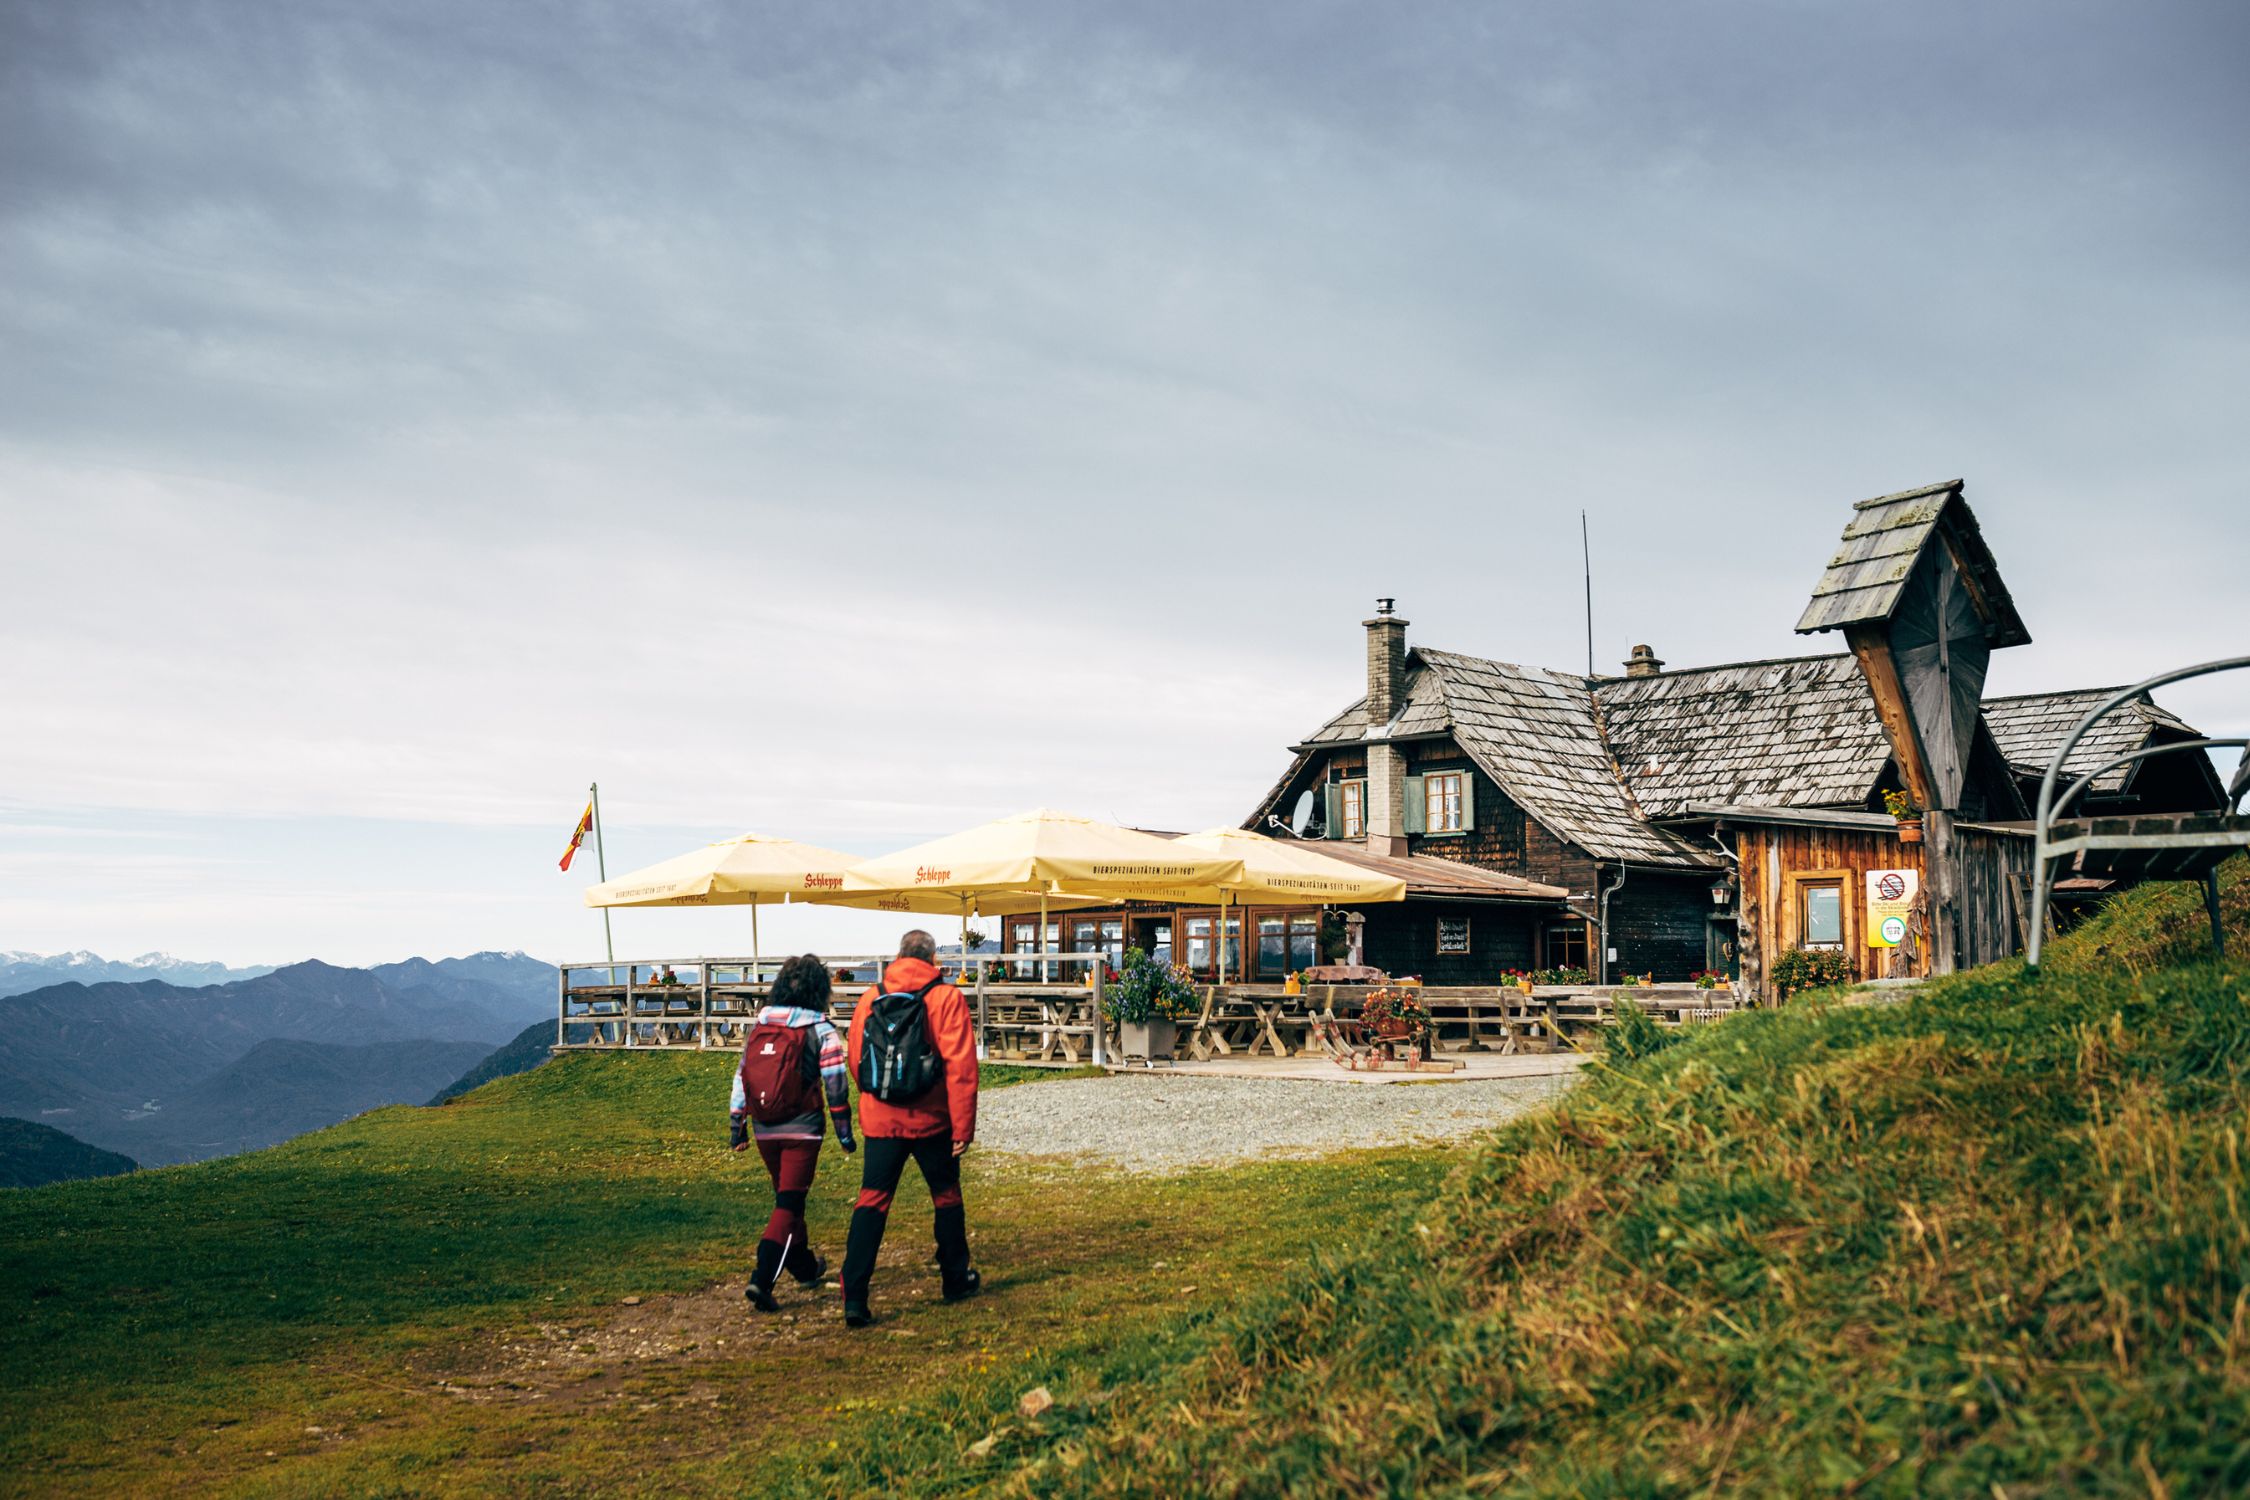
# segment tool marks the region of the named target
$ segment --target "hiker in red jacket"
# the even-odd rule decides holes
[[[958,1164],[974,1137],[978,1077],[974,1025],[961,989],[941,980],[933,937],[917,929],[902,936],[898,955],[855,1007],[849,1031],[848,1053],[852,1076],[861,1084],[860,1132],[865,1142],[862,1188],[850,1224],[841,1281],[846,1323],[859,1328],[872,1322],[867,1292],[897,1184],[911,1156],[931,1191],[943,1297],[953,1302],[975,1295],[982,1280],[970,1264]]]

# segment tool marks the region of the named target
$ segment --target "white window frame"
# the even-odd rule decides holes
[[[1462,822],[1462,788],[1466,773],[1462,771],[1427,772],[1423,777],[1424,793],[1424,832],[1430,834],[1448,834],[1465,832]],[[1441,783],[1451,783],[1451,797],[1440,795],[1439,788]]]

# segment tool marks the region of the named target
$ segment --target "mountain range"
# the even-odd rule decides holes
[[[184,960],[163,952],[150,952],[133,959],[113,960],[83,950],[58,954],[0,951],[0,997],[70,981],[90,984],[110,981],[135,982],[154,978],[179,987],[196,987],[255,977],[272,971],[273,966],[232,967],[222,963]]]
[[[0,998],[0,1115],[29,1119],[152,1166],[262,1147],[386,1103],[423,1103],[538,1021],[554,1016],[557,970],[517,952],[433,961],[417,958],[360,970],[311,961],[217,984],[181,985],[158,979],[60,983]]]

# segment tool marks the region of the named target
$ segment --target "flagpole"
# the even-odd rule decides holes
[[[592,809],[593,830],[597,847],[597,866],[599,877],[606,884],[606,856],[603,846],[601,814],[599,808],[598,783],[590,783],[590,805]],[[604,906],[603,911],[605,934],[605,951],[610,963],[610,979],[612,986],[617,983],[614,959],[614,948],[609,907]]]

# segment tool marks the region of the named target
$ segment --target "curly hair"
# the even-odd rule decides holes
[[[831,994],[830,975],[822,959],[814,954],[803,954],[786,960],[773,981],[767,1000],[768,1005],[785,1005],[825,1013]]]

